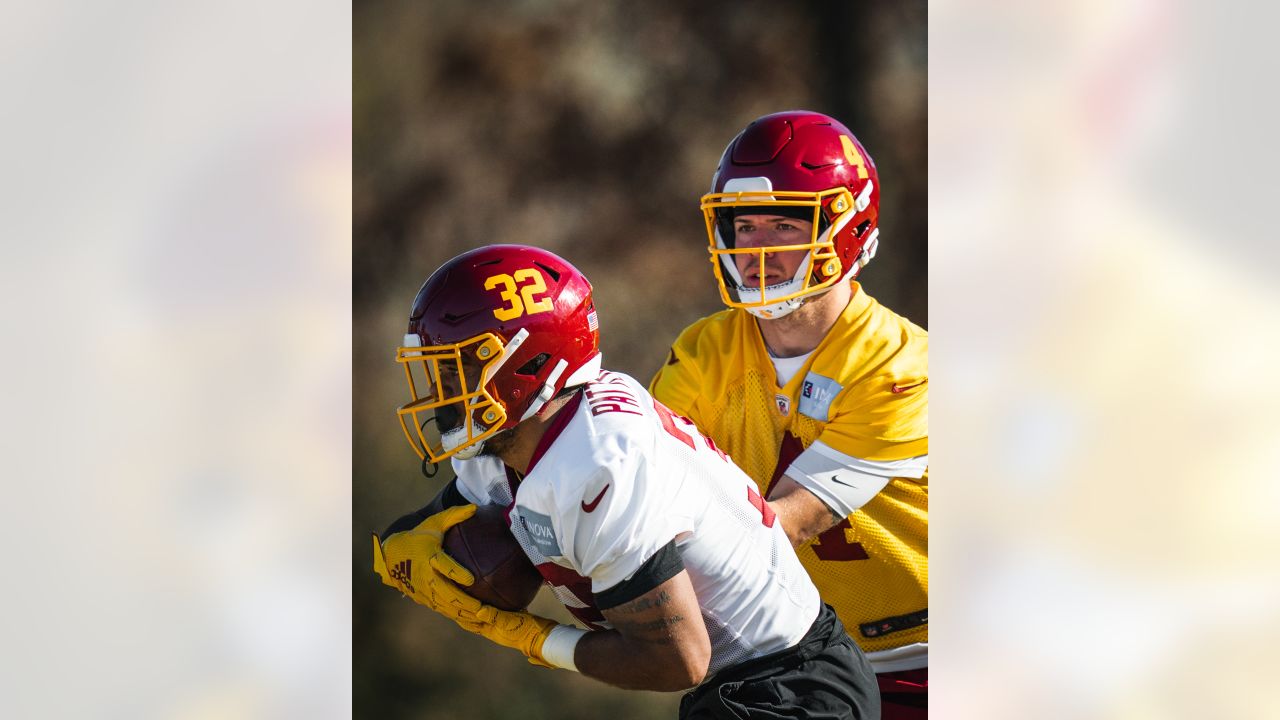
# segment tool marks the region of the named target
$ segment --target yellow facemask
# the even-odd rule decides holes
[[[822,291],[834,285],[843,275],[843,269],[832,239],[838,230],[853,217],[854,203],[850,192],[843,187],[821,192],[804,192],[757,190],[706,194],[702,198],[701,205],[708,233],[710,258],[724,303],[730,307],[743,308],[763,317],[785,314],[799,305],[802,298]],[[810,242],[790,245],[743,248],[731,247],[734,239],[722,237],[718,211],[743,206],[760,207],[799,207],[812,209]],[[749,286],[738,273],[734,256],[756,254],[762,267],[767,254],[799,250],[808,252],[795,277],[777,285],[765,286],[763,276],[757,285]],[[819,230],[823,206],[828,206],[838,215],[826,230]]]
[[[529,333],[523,330],[507,345],[494,333],[485,333],[457,343],[432,346],[418,346],[418,335],[406,335],[406,345],[397,348],[396,361],[404,366],[412,400],[396,410],[406,437],[419,458],[436,463],[452,456],[471,457],[479,451],[482,442],[498,432],[509,416],[503,404],[491,395],[486,386]],[[444,432],[439,431],[438,409],[457,404],[461,425]],[[427,431],[427,425],[436,419],[436,431]]]

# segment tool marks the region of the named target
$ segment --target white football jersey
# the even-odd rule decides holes
[[[512,533],[569,611],[591,629],[609,629],[592,596],[629,579],[674,538],[697,595],[713,649],[708,676],[729,665],[793,646],[809,629],[820,609],[819,595],[754,482],[687,421],[655,401],[643,385],[626,375],[605,371],[561,411],[542,440],[523,482],[494,456],[453,461],[461,494],[473,503],[506,505]]]

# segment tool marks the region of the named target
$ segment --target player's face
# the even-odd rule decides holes
[[[813,223],[805,220],[768,214],[740,215],[734,219],[735,248],[752,248],[807,244],[811,242]],[[761,267],[759,255],[750,253],[736,254],[734,259],[745,284],[750,287],[757,286],[763,273],[765,287],[776,285],[790,280],[794,277],[805,257],[807,250],[794,250],[765,254],[763,267]]]
[[[464,353],[462,361],[462,370],[465,374],[467,387],[464,388],[456,363],[442,363],[440,367],[440,376],[442,385],[447,397],[458,397],[476,390],[483,370],[482,365]],[[462,415],[464,404],[460,402],[443,405],[436,410],[436,417],[440,433],[460,428],[463,423]],[[482,422],[478,409],[473,421],[477,423]]]

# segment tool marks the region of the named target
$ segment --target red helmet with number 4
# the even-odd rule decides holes
[[[454,455],[465,458],[478,454],[486,439],[534,415],[563,388],[589,382],[600,373],[598,322],[589,281],[574,266],[551,252],[527,246],[495,245],[470,251],[448,261],[430,276],[415,297],[403,346],[397,349],[396,361],[403,364],[413,399],[397,410],[405,435],[421,459],[437,462]]]
[[[875,164],[855,137],[843,124],[828,116],[810,111],[790,111],[763,116],[750,124],[726,147],[712,182],[712,191],[701,199],[709,238],[711,258],[724,302],[765,318],[782,317],[799,307],[805,297],[824,292],[838,282],[851,280],[873,257],[877,248],[879,185]],[[803,218],[813,223],[810,241],[806,244],[735,248],[733,217],[747,214],[769,214]],[[772,286],[744,282],[735,263],[735,255],[756,254],[763,267],[765,254],[799,250],[808,251],[795,276]]]

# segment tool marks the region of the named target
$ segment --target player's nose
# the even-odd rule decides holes
[[[761,230],[744,235],[740,235],[736,240],[736,247],[742,249],[750,249],[767,248],[776,245],[775,239],[776,235],[773,231],[767,230]],[[773,253],[766,252],[766,256]],[[757,257],[754,255],[749,255],[749,257]]]
[[[440,374],[440,385],[442,397],[455,397],[461,394],[461,384],[456,372],[442,371]]]

